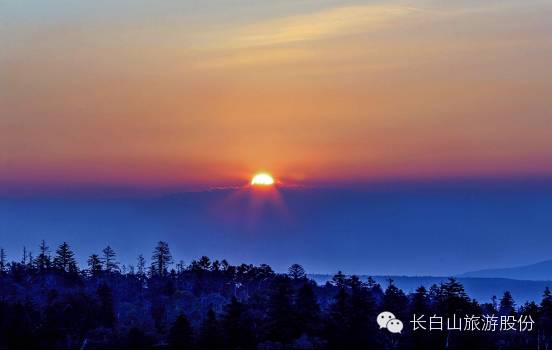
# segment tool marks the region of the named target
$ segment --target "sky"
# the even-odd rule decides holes
[[[240,184],[258,170],[266,170],[289,182],[334,184],[374,180],[467,177],[549,177],[552,173],[552,108],[549,101],[552,95],[552,4],[548,1],[310,1],[149,1],[137,0],[80,2],[55,0],[28,2],[0,1],[0,181],[2,188],[82,185],[202,188]]]
[[[23,245],[34,248],[43,237],[53,247],[67,239],[83,258],[110,243],[128,263],[139,253],[147,254],[159,239],[170,241],[175,254],[186,260],[202,254],[243,262],[270,263],[282,272],[292,262],[304,263],[309,272],[326,273],[341,269],[351,273],[448,275],[472,270],[528,264],[549,258],[552,197],[552,3],[547,0],[370,1],[304,0],[260,1],[232,0],[190,1],[103,0],[80,2],[65,0],[0,1],[0,244],[15,258]],[[244,188],[253,174],[261,170],[272,173],[278,184],[271,198]]]
[[[450,276],[484,268],[499,268],[519,266],[551,259],[552,232],[552,182],[514,185],[482,182],[467,184],[381,185],[363,189],[279,189],[279,200],[259,195],[255,189],[234,189],[181,193],[156,197],[96,198],[82,197],[0,198],[0,244],[12,259],[21,259],[24,245],[36,255],[40,241],[44,239],[53,251],[62,241],[67,241],[75,251],[82,267],[86,267],[87,257],[109,245],[116,251],[119,262],[136,266],[136,257],[141,253],[149,261],[159,239],[168,242],[176,264],[181,259],[187,264],[203,255],[216,259],[226,259],[233,264],[249,263],[270,265],[278,272],[286,272],[291,263],[299,263],[310,273],[334,273],[340,270],[347,274]]]

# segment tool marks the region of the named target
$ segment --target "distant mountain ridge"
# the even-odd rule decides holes
[[[492,269],[488,269],[473,271],[458,275],[462,277],[497,278],[503,278],[523,280],[534,280],[539,281],[548,280],[552,280],[552,260],[547,260],[533,264],[515,267]]]
[[[545,287],[552,287],[552,260],[547,260],[538,263],[508,268],[487,269],[467,272],[459,275],[454,275],[464,286],[469,295],[481,302],[488,302],[494,294],[500,298],[506,289],[511,292],[516,302],[521,303],[528,301],[540,302]],[[433,284],[440,284],[447,281],[448,277],[434,276],[373,276],[371,277],[385,289],[391,278],[395,285],[408,293],[414,292],[416,288],[423,285],[428,288]],[[321,285],[332,279],[332,275],[326,274],[310,274],[309,277]],[[360,275],[361,280],[365,281],[370,275]]]
[[[542,295],[546,287],[552,288],[552,280],[547,281],[541,280],[523,280],[502,278],[482,277],[463,277],[457,276],[458,281],[463,285],[468,295],[480,302],[490,302],[493,295],[501,298],[505,291],[510,291],[514,298],[518,306],[528,301],[534,301],[539,304],[542,299]],[[423,286],[427,288],[434,284],[438,285],[447,281],[449,277],[429,276],[371,276],[375,281],[381,285],[384,290],[388,285],[390,279],[392,279],[394,284],[408,294],[414,292],[419,286]],[[332,279],[332,275],[326,274],[308,274],[309,278],[314,280],[321,286]],[[366,281],[369,275],[360,275],[361,281]]]

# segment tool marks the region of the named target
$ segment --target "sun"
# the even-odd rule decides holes
[[[270,174],[266,173],[256,173],[251,180],[251,185],[260,186],[270,186],[274,184],[275,183],[274,179]]]

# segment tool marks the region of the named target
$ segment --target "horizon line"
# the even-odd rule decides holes
[[[249,183],[245,181],[241,184],[213,185],[192,183],[188,184],[173,184],[169,185],[157,184],[149,184],[74,182],[68,183],[0,183],[0,198],[7,198],[58,197],[71,197],[75,196],[107,198],[114,197],[162,197],[181,194],[201,193],[245,189],[250,188]],[[412,187],[449,186],[494,186],[498,187],[510,185],[537,186],[552,186],[552,175],[538,176],[474,176],[440,177],[399,178],[375,179],[353,179],[332,181],[318,180],[312,180],[303,182],[282,180],[275,188],[285,190],[344,190],[351,189],[367,191],[382,190],[388,191],[413,189]],[[388,188],[394,185],[395,189]]]

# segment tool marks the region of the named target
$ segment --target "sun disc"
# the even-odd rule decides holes
[[[251,185],[270,186],[274,184],[274,179],[270,174],[266,173],[259,173],[255,175],[254,175],[251,181]]]

